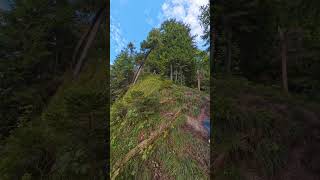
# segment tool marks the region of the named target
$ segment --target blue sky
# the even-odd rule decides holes
[[[140,46],[140,42],[146,38],[148,33],[152,28],[160,26],[161,22],[169,18],[175,18],[190,25],[192,35],[198,35],[196,42],[199,49],[206,49],[202,46],[203,42],[200,37],[202,34],[202,28],[197,17],[200,13],[199,9],[201,5],[207,4],[210,0],[111,0],[110,5],[110,46],[110,61],[112,63],[117,55],[129,42],[133,42],[138,50]]]

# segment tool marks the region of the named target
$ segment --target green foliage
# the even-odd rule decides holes
[[[200,69],[203,77],[202,82],[202,89],[208,92],[209,88],[209,64],[208,55],[195,48],[194,37],[191,36],[189,26],[174,19],[170,19],[162,23],[160,28],[155,28],[150,31],[146,39],[141,42],[140,48],[141,48],[140,52],[136,52],[132,42],[117,57],[114,63],[111,67],[111,90],[112,102],[122,97],[129,88],[133,80],[134,73],[136,73],[138,68],[142,65],[145,72],[141,73],[139,79],[146,75],[153,73],[154,74],[159,74],[167,78],[169,77],[177,83],[182,85],[186,85],[190,87],[196,87],[197,77],[196,71]]]
[[[296,97],[283,97],[278,90],[253,84],[246,80],[241,78],[219,79],[215,80],[214,108],[215,110],[213,114],[214,126],[213,134],[216,145],[214,151],[218,153],[224,153],[228,154],[227,165],[216,176],[222,179],[224,178],[228,179],[228,175],[224,175],[223,172],[228,170],[228,168],[240,168],[244,166],[253,169],[257,173],[267,177],[271,177],[277,174],[285,164],[287,160],[289,151],[292,143],[303,137],[304,129],[303,123],[307,117],[303,114],[305,102],[298,102]],[[237,175],[230,175],[236,177]]]
[[[201,13],[199,17],[199,19],[204,30],[203,29],[203,34],[201,38],[206,41],[206,44],[204,45],[209,45],[210,43],[210,5],[208,4],[209,5],[202,6],[200,9]],[[209,50],[210,46],[208,49]]]
[[[237,1],[215,1],[212,8],[202,7],[202,14],[200,17],[203,26],[208,28],[208,15],[210,10],[213,17],[214,25],[213,29],[215,34],[214,51],[215,64],[214,67],[216,72],[220,73],[227,69],[228,60],[229,54],[231,57],[231,72],[236,75],[241,75],[252,81],[270,85],[279,85],[281,81],[281,72],[280,45],[279,28],[285,33],[287,48],[287,58],[289,91],[310,96],[318,96],[318,93],[312,90],[319,86],[319,75],[317,70],[319,65],[317,60],[319,49],[319,41],[316,34],[319,34],[319,10],[315,7],[319,4],[315,1],[289,0],[274,0],[270,1],[254,0],[241,0]],[[209,33],[204,37],[208,42],[209,38]],[[307,82],[308,86],[303,86]]]
[[[105,106],[108,97],[105,91],[105,87],[101,85],[101,81],[105,81],[105,68],[101,65],[104,61],[92,61],[83,71],[78,80],[71,81],[67,80],[59,89],[40,118],[21,124],[6,141],[4,148],[1,152],[0,170],[0,174],[1,179],[16,179],[32,177],[32,179],[51,178],[65,177],[85,179],[93,177],[99,178],[103,177],[104,160],[105,154],[104,150],[105,142],[104,136],[106,123],[105,119],[106,115]],[[99,66],[99,69],[94,68]]]
[[[196,54],[196,68],[198,73],[200,73],[196,75],[199,76],[200,80],[200,88],[209,93],[210,89],[210,66],[209,55],[202,51],[198,51]]]
[[[185,87],[176,85],[171,81],[156,75],[144,75],[135,85],[130,87],[124,96],[116,101],[111,108],[111,168],[119,160],[123,159],[126,154],[143,140],[149,138],[151,134],[159,129],[161,125],[167,124],[170,119],[170,117],[163,114],[176,112],[180,108],[184,109],[183,114],[176,119],[171,127],[158,137],[152,144],[128,161],[122,168],[118,177],[120,179],[124,178],[128,179],[133,178],[144,179],[153,176],[154,168],[158,168],[161,172],[161,177],[170,177],[181,178],[190,177],[194,179],[206,179],[207,175],[196,159],[191,157],[187,154],[188,150],[200,153],[196,156],[202,157],[204,152],[209,158],[209,151],[208,144],[190,134],[190,132],[185,132],[182,128],[187,118],[183,115],[191,115],[193,110],[187,107],[187,103],[197,106],[201,106],[200,97],[207,96],[207,94],[199,94],[199,91]],[[194,96],[187,97],[185,94],[190,91],[194,92]]]
[[[27,121],[33,118],[41,112],[44,105],[56,89],[60,81],[58,78],[64,71],[67,64],[65,59],[71,57],[65,53],[70,52],[72,47],[71,42],[74,37],[71,32],[72,12],[72,7],[67,4],[66,1],[62,1],[55,5],[51,2],[39,0],[33,1],[18,1],[14,3],[13,9],[2,14],[3,23],[1,23],[0,37],[0,41],[4,42],[1,46],[0,71],[1,73],[0,94],[1,104],[0,102],[1,135],[8,136],[10,130],[14,129],[23,119]]]
[[[168,132],[168,134],[164,135],[163,139],[160,139],[156,144],[157,149],[152,156],[155,159],[159,159],[159,161],[163,163],[163,167],[165,171],[169,176],[174,177],[178,179],[184,179],[187,177],[194,179],[208,179],[208,176],[204,173],[203,168],[205,168],[199,165],[195,159],[186,152],[189,151],[195,151],[204,156],[208,155],[208,150],[209,150],[204,142],[200,140],[195,138],[190,134],[183,131],[177,123],[176,128],[175,128]],[[182,124],[183,124],[185,119],[181,118],[176,122]]]
[[[150,72],[155,72],[163,75],[170,78],[170,70],[171,66],[178,79],[174,81],[190,86],[194,84],[195,80],[195,71],[196,71],[194,67],[195,63],[195,52],[194,37],[192,37],[190,33],[190,29],[187,24],[171,19],[162,23],[161,27],[158,29],[153,29],[149,34],[146,41],[142,44],[142,48],[144,48],[145,44],[157,44],[153,49],[148,58],[146,65]]]
[[[127,48],[118,55],[113,65],[111,65],[110,75],[111,89],[110,87],[111,91],[112,102],[116,100],[118,98],[122,97],[128,88],[133,79],[134,71],[134,63],[136,59],[136,52],[134,51],[134,47],[132,43],[129,43]]]
[[[9,137],[5,146],[1,153],[0,169],[1,179],[19,179],[23,176],[25,178],[32,176],[33,177],[39,177],[43,176],[50,171],[50,167],[54,161],[55,155],[55,148],[52,144],[52,136],[46,136],[44,132],[47,130],[39,126],[39,122],[34,123],[25,125],[15,131],[14,135]]]
[[[105,62],[101,59],[106,59],[106,52],[101,49],[106,47],[106,42],[102,40],[96,41],[93,45],[96,50],[89,52],[89,58],[78,79],[71,79],[69,66],[74,62],[70,61],[75,45],[83,32],[88,26],[88,22],[82,16],[90,16],[101,5],[106,4],[95,1],[70,1],[64,0],[60,1],[27,0],[23,1],[12,1],[12,10],[1,13],[0,36],[1,45],[0,56],[0,139],[1,146],[0,153],[0,179],[74,179],[103,178],[104,159],[105,155],[104,149],[105,121],[106,114],[105,105],[108,98],[105,85],[106,76]],[[105,31],[100,30],[98,34],[106,36]]]
[[[142,50],[149,49],[153,49],[157,48],[157,47],[162,45],[161,38],[161,33],[159,29],[152,29],[149,33],[147,39],[142,42],[141,44],[141,48]]]

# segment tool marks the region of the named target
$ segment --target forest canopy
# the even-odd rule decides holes
[[[104,175],[105,161],[104,126],[106,114],[105,107],[108,98],[105,83],[100,82],[107,82],[107,69],[105,65],[107,43],[106,24],[106,14],[95,18],[101,12],[106,8],[105,2],[97,0],[84,1],[80,0],[58,0],[32,0],[18,1],[12,0],[10,4],[11,8],[5,11],[1,11],[0,26],[0,157],[0,179],[25,179],[90,178],[103,179]],[[92,30],[100,37],[90,44],[89,40],[81,46],[82,50],[87,47],[87,55],[74,54],[77,45],[85,34],[89,34],[89,38],[93,39]],[[79,64],[78,57],[86,57],[79,74],[73,77],[74,68]],[[98,18],[101,26],[97,25],[93,26]]]
[[[144,63],[144,72],[149,73],[158,74],[167,78],[179,84],[191,87],[197,87],[197,79],[200,73],[203,77],[201,89],[209,91],[209,54],[197,48],[195,44],[195,37],[191,35],[189,26],[188,25],[174,19],[170,19],[163,22],[159,28],[153,28],[149,33],[146,39],[141,42],[140,47],[140,51],[137,51],[133,44],[134,43],[129,43],[116,58],[113,65],[111,65],[111,96],[114,100],[122,96],[129,86],[134,80],[134,73],[141,64]]]

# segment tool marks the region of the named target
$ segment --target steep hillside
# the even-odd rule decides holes
[[[17,128],[7,140],[3,148],[1,146],[0,163],[0,179],[92,179],[103,179],[105,163],[105,131],[106,123],[105,118],[107,115],[105,108],[108,96],[106,92],[106,73],[105,58],[101,58],[101,54],[96,56],[91,56],[79,75],[79,77],[74,79],[72,77],[71,72],[67,72],[64,78],[64,82],[50,100],[47,106],[39,117],[23,123]]]
[[[319,153],[320,147],[319,135],[320,133],[320,104],[304,97],[292,94],[289,96],[284,95],[279,87],[269,87],[255,84],[242,78],[233,77],[228,79],[224,78],[215,78],[213,103],[214,103],[212,114],[214,120],[213,131],[215,142],[213,146],[214,156],[213,168],[216,179],[258,179],[295,180],[302,179],[309,180],[318,179],[320,176],[318,163],[320,159]]]
[[[129,88],[125,95],[114,103],[111,110],[111,179],[126,179],[130,178],[143,179],[184,179],[188,178],[193,179],[208,179],[209,169],[209,134],[208,130],[209,118],[209,99],[208,95],[193,89],[173,84],[172,81],[166,80],[154,75],[147,75],[140,80],[137,84]]]

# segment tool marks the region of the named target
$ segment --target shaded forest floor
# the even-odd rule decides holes
[[[106,92],[106,69],[104,59],[98,53],[97,57],[92,57],[88,60],[77,78],[73,78],[72,72],[68,71],[63,77],[64,81],[48,102],[42,113],[31,121],[25,122],[13,131],[11,136],[7,138],[6,143],[0,154],[0,179],[22,179],[30,177],[32,179],[57,179],[66,178],[77,179],[100,178],[104,177],[105,155],[105,127],[106,123],[105,118],[107,114],[105,110],[105,106],[108,96]]]
[[[216,78],[214,86],[214,110],[212,115],[214,120],[214,136],[215,142],[213,150],[215,173],[216,179],[257,179],[296,180],[302,179],[309,180],[320,179],[320,171],[318,163],[320,159],[319,151],[320,147],[320,103],[314,102],[302,96],[291,94],[289,97],[282,94],[281,89],[254,84],[242,78],[232,77],[234,78],[224,79]]]
[[[111,175],[118,174],[117,178],[122,179],[134,178],[141,179],[184,179],[188,178],[195,179],[208,179],[209,173],[209,149],[208,134],[207,130],[203,128],[202,123],[205,118],[209,118],[209,98],[207,94],[190,88],[176,85],[172,82],[153,75],[150,75],[142,78],[140,82],[130,88],[124,96],[113,104],[111,111]],[[116,173],[120,161],[124,162],[123,158],[128,161],[122,164]],[[137,147],[141,147],[134,155],[132,150]],[[130,159],[126,158],[130,155]]]

